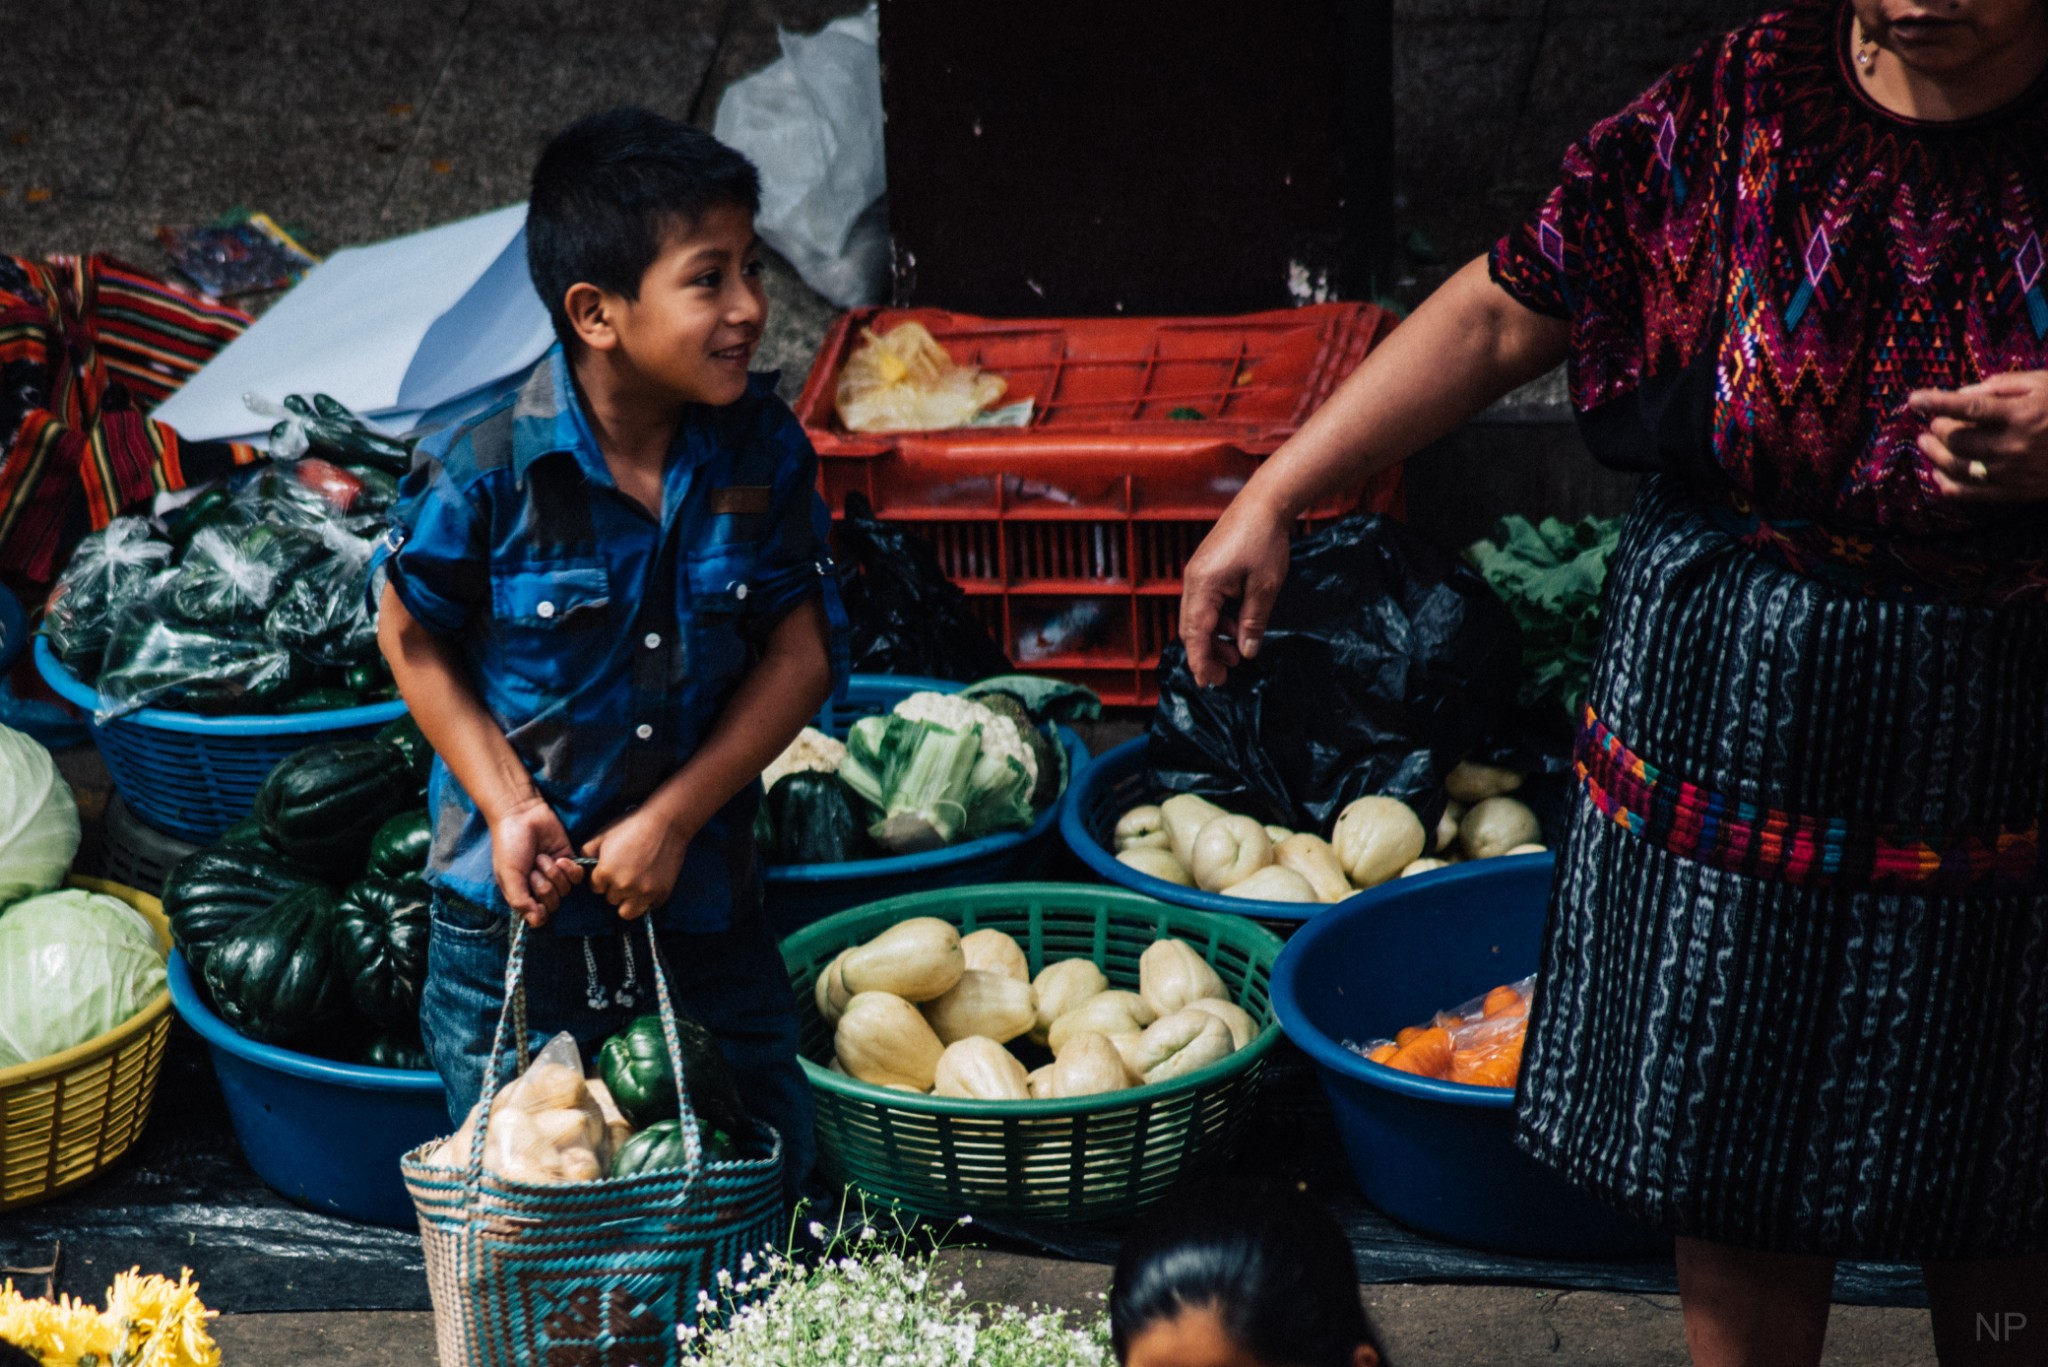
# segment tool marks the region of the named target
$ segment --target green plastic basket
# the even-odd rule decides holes
[[[1019,883],[919,893],[853,908],[806,927],[781,942],[801,1016],[803,1066],[816,1098],[820,1169],[826,1177],[917,1214],[942,1219],[968,1214],[1051,1223],[1092,1223],[1126,1218],[1232,1157],[1241,1139],[1266,1056],[1280,1037],[1269,999],[1269,975],[1283,944],[1275,934],[1241,917],[1169,905],[1133,893],[1088,885]],[[1177,936],[1200,952],[1262,1029],[1254,1040],[1222,1061],[1170,1081],[1094,1096],[1053,1101],[991,1102],[920,1096],[867,1084],[831,1071],[832,1033],[818,1014],[812,994],[816,977],[842,949],[865,942],[893,924],[917,916],[938,917],[969,931],[992,927],[1010,933],[1024,949],[1034,975],[1047,963],[1070,957],[1092,957],[1116,988],[1137,988],[1139,954],[1158,937]]]

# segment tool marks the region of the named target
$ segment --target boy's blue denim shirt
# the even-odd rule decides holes
[[[753,375],[744,397],[727,407],[689,406],[667,458],[659,523],[615,485],[583,413],[560,346],[542,359],[516,394],[472,422],[423,441],[372,574],[372,592],[385,579],[420,624],[459,643],[476,691],[578,846],[642,802],[696,752],[777,622],[813,595],[820,595],[830,624],[834,686],[846,676],[845,616],[827,548],[828,512],[815,490],[816,456],[792,411],[774,395],[775,375]],[[761,791],[755,783],[736,796],[692,839],[673,896],[654,913],[659,929],[704,932],[726,929],[734,909],[759,905],[760,879],[752,826]],[[439,758],[428,785],[434,832],[427,879],[453,895],[510,913],[494,880],[488,824]],[[605,900],[581,885],[566,896],[552,924],[560,935],[603,935],[621,924]]]

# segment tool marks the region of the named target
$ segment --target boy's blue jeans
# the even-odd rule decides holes
[[[676,1009],[698,1021],[712,1034],[731,1067],[743,1101],[753,1116],[775,1127],[783,1139],[785,1189],[793,1201],[815,1161],[812,1097],[797,1060],[798,1017],[786,969],[763,913],[736,911],[732,929],[708,934],[657,934]],[[502,1006],[510,926],[509,919],[437,893],[432,908],[428,974],[421,1010],[423,1041],[448,1091],[451,1120],[459,1126],[478,1100]],[[528,935],[526,953],[527,1020],[534,1050],[563,1029],[574,1034],[588,1069],[602,1041],[637,1016],[657,1010],[644,930],[634,925],[623,933],[586,940],[543,932]],[[637,972],[636,1006],[616,1004],[626,973],[624,944],[630,940]],[[587,943],[607,1005],[593,1009]],[[517,1060],[507,1057],[504,1071],[509,1078]]]

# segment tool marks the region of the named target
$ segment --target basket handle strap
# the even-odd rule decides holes
[[[530,1062],[524,979],[525,975],[526,927],[523,917],[510,917],[510,933],[505,974],[505,998],[494,1035],[477,1108],[464,1190],[464,1204],[467,1209],[481,1185],[488,1124],[500,1085],[502,1066],[510,1037],[516,1035],[515,1053],[522,1073]]]
[[[669,983],[654,928],[652,913],[639,918],[645,935],[656,989],[655,996],[677,1088],[679,1127],[685,1143],[685,1183],[694,1184],[704,1164],[701,1129],[692,1104]]]

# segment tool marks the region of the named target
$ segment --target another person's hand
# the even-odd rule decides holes
[[[1954,391],[1920,390],[1908,396],[1912,412],[1931,421],[1917,444],[1933,468],[1935,483],[1945,496],[1968,501],[2024,501],[2048,498],[2048,371],[2025,371],[2000,375]]]
[[[1223,683],[1229,668],[1256,656],[1289,563],[1289,520],[1265,504],[1239,496],[1228,508],[1185,567],[1179,631],[1195,682],[1206,687]],[[1234,623],[1226,623],[1226,604],[1236,602]]]
[[[534,927],[542,926],[558,908],[562,897],[584,877],[581,869],[573,863],[574,849],[557,815],[537,794],[499,816],[491,825],[493,871],[500,889],[512,909]]]
[[[679,876],[690,841],[672,822],[650,805],[625,816],[588,841],[584,852],[598,861],[591,873],[591,888],[614,905],[623,919],[633,920],[668,902]]]

